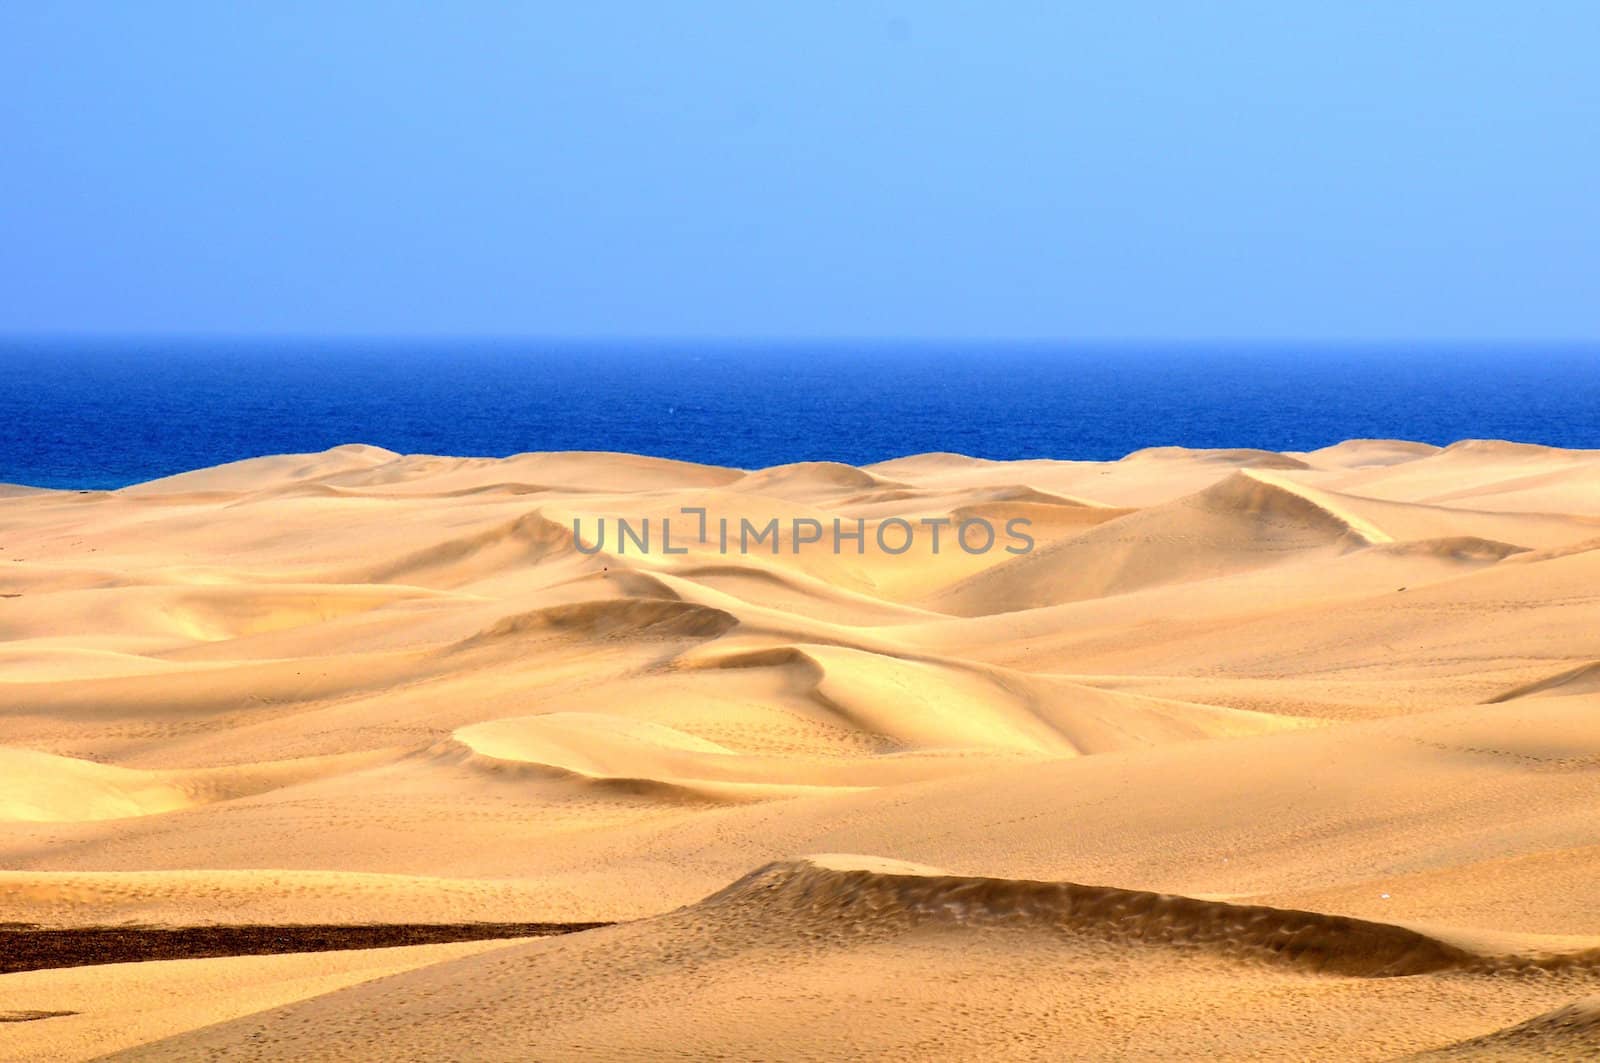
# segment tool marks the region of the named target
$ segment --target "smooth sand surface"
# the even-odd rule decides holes
[[[819,461],[750,472],[606,453],[526,454],[500,460],[401,455],[365,445],[246,461],[108,493],[0,490],[0,922],[57,927],[616,922],[562,937],[127,962],[0,974],[0,1058],[678,1058],[1399,1059],[1589,1058],[1600,1051],[1600,454],[1481,440],[1448,447],[1358,439],[1305,454],[1152,448],[1116,462],[990,461],[933,453],[858,469]],[[947,526],[937,553],[921,520],[988,520],[1001,535],[989,551],[963,551]],[[916,527],[904,552],[882,549],[875,532],[898,518]],[[653,529],[650,551],[616,543],[615,518]],[[739,520],[780,533],[740,553]],[[1032,551],[1005,551],[1010,520],[1026,520]],[[833,552],[834,521],[867,535]]]

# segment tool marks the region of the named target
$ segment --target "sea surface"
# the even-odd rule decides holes
[[[492,456],[543,450],[615,450],[747,468],[804,460],[867,463],[919,452],[950,451],[989,458],[1111,459],[1154,445],[1306,450],[1356,437],[1405,438],[1444,445],[1464,438],[1498,438],[1576,448],[1600,448],[1600,346],[1442,345],[1301,346],[1286,344],[1175,346],[1036,344],[587,344],[522,341],[185,340],[51,340],[0,340],[0,483],[99,490],[262,454],[315,451],[355,441],[409,453]]]

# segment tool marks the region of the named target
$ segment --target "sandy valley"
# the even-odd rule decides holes
[[[1353,441],[1314,452],[1143,450],[1117,462],[997,462],[933,453],[860,468],[818,462],[752,472],[603,453],[528,454],[500,460],[401,455],[365,445],[243,462],[104,493],[0,487],[0,824],[0,1059],[673,1058],[1401,1059],[1580,1058],[1600,1053],[1600,454],[1496,442]],[[718,542],[720,519],[779,530],[746,551]],[[656,529],[651,547],[588,535],[603,520]],[[950,536],[966,520],[1002,530],[993,549],[970,551]],[[40,933],[95,933],[70,950]],[[834,550],[835,521],[865,533]],[[950,520],[937,553],[923,522]],[[1032,549],[1006,550],[1014,520]]]

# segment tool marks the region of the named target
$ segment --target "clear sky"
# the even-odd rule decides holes
[[[0,5],[0,332],[515,334],[570,337],[1533,338],[1600,339],[1600,2],[1454,2],[754,3],[194,2],[12,2]]]

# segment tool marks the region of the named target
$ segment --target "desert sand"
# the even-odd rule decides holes
[[[245,1059],[1400,1059],[1586,1058],[1600,1053],[1600,454],[1477,440],[1444,447],[1359,439],[1314,452],[1143,450],[1117,462],[989,461],[935,453],[859,468],[816,462],[751,472],[606,453],[529,454],[498,460],[403,455],[368,446],[250,460],[105,493],[0,488],[0,914],[8,953],[0,982],[0,1059]],[[883,549],[873,531],[889,520],[1026,520],[1033,550]],[[231,935],[265,926],[274,954],[150,952],[153,929],[200,927]],[[45,964],[27,934],[94,927],[126,930],[126,947]],[[593,540],[600,518],[671,526],[673,552]],[[485,940],[411,937],[414,927],[609,923],[543,937],[508,926]],[[714,524],[779,519],[778,541],[723,552]],[[798,542],[795,519],[866,527],[863,545]],[[306,952],[306,939],[359,933]],[[705,539],[684,508],[710,515]]]

